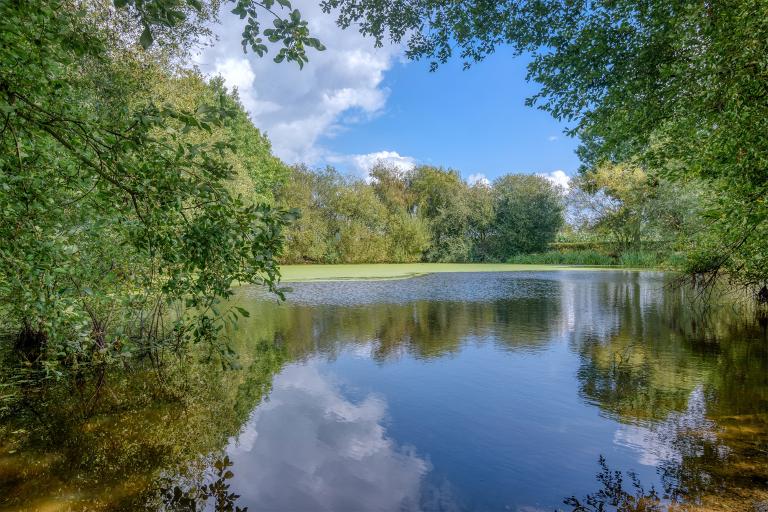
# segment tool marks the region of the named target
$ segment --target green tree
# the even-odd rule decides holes
[[[639,165],[605,163],[574,179],[567,199],[576,224],[583,228],[606,235],[616,244],[619,251],[640,250],[646,244],[671,247],[681,235],[691,235],[695,230],[698,205],[701,195],[694,186],[684,187],[665,179],[652,177]]]
[[[200,30],[206,23],[216,19],[223,5],[235,5],[231,12],[244,20],[242,35],[243,50],[249,49],[261,57],[267,53],[270,45],[277,43],[279,49],[274,58],[274,62],[293,61],[301,67],[308,61],[307,48],[323,51],[325,47],[320,41],[310,35],[307,21],[303,19],[299,10],[293,8],[289,0],[152,0],[113,0],[114,7],[128,15],[120,22],[124,32],[134,41],[138,41],[144,49],[150,48],[157,39],[165,48],[170,44],[182,52],[188,52],[190,43],[197,42],[201,35],[210,35],[210,31]],[[260,14],[272,17],[272,27],[263,29]]]
[[[340,187],[332,199],[330,206],[333,217],[332,227],[335,244],[335,252],[339,261],[343,263],[384,262],[391,261],[388,251],[387,228],[387,211],[385,207],[379,200],[373,189],[364,182],[355,180],[345,186]]]
[[[374,166],[370,172],[371,186],[379,199],[387,209],[388,261],[395,262],[406,262],[421,261],[424,252],[429,248],[429,234],[427,221],[417,211],[414,192],[410,186],[410,173],[393,166],[387,166],[381,163]]]
[[[427,220],[430,232],[430,245],[425,254],[426,261],[448,262],[468,261],[471,253],[471,244],[467,234],[469,211],[467,201],[467,186],[457,171],[428,166],[419,166],[411,172],[409,178],[417,213]]]
[[[699,234],[689,239],[687,271],[714,276],[724,272],[740,283],[761,285],[768,280],[768,263],[764,242],[768,234],[768,59],[768,4],[763,0],[733,0],[717,3],[703,3],[690,0],[607,1],[515,0],[491,3],[483,1],[451,2],[429,1],[359,2],[348,0],[326,0],[321,3],[327,12],[336,11],[341,27],[355,26],[381,44],[387,36],[396,43],[407,39],[407,56],[432,60],[433,69],[457,53],[467,66],[480,60],[505,43],[532,56],[527,76],[542,86],[528,102],[574,124],[569,132],[581,138],[580,156],[589,169],[604,162],[619,163],[638,158],[670,179],[678,181],[700,180],[710,196],[704,200],[705,211]]]
[[[543,177],[532,175],[508,174],[494,181],[493,188],[495,211],[491,229],[490,252],[493,258],[499,261],[505,261],[511,256],[522,253],[542,252],[554,240],[557,233],[563,224],[563,201],[559,190]]]
[[[479,182],[469,188],[467,193],[468,209],[468,229],[467,234],[472,244],[471,261],[485,261],[493,259],[492,248],[491,246],[495,215],[494,192],[493,188],[488,185]]]
[[[20,332],[19,342],[47,361],[68,361],[130,354],[137,347],[143,354],[162,344],[216,339],[225,313],[214,309],[219,299],[229,295],[235,282],[265,283],[274,290],[278,277],[277,262],[286,215],[233,192],[237,143],[228,137],[244,118],[241,105],[218,84],[203,85],[199,78],[176,78],[163,58],[123,44],[110,27],[99,23],[98,11],[76,2],[41,1],[0,3],[0,62],[0,124],[0,302],[7,327]],[[185,80],[206,93],[198,97],[174,98],[172,84],[185,85]],[[240,167],[259,172],[246,161]]]

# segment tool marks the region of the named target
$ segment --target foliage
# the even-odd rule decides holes
[[[507,263],[518,264],[541,264],[564,265],[594,265],[598,266],[607,265],[616,265],[616,260],[609,255],[593,250],[585,250],[555,251],[549,251],[541,253],[533,253],[514,256],[507,261]]]
[[[299,10],[293,8],[289,0],[209,0],[113,0],[114,6],[129,13],[142,30],[137,40],[144,49],[148,49],[153,43],[158,35],[185,25],[195,25],[209,20],[217,15],[222,4],[235,4],[231,12],[239,16],[245,22],[242,34],[243,51],[250,49],[261,57],[268,51],[267,43],[280,43],[279,50],[274,58],[274,62],[293,61],[301,67],[309,60],[306,54],[307,46],[321,52],[326,48],[318,39],[310,36],[307,21],[302,18]],[[273,17],[273,27],[262,29],[259,14],[263,11]],[[287,11],[287,16],[282,16],[275,11],[276,6]],[[185,43],[194,42],[193,38]]]
[[[254,344],[253,337],[239,336],[237,342],[243,368],[224,370],[203,360],[204,346],[196,347],[178,358],[168,360],[162,378],[158,383],[155,369],[149,362],[133,364],[128,368],[89,371],[57,381],[39,380],[20,389],[22,396],[2,418],[0,425],[0,441],[7,451],[0,465],[5,477],[0,484],[0,504],[10,508],[36,508],[55,501],[65,509],[82,510],[160,510],[166,491],[187,482],[197,481],[212,459],[217,459],[228,439],[238,433],[254,408],[267,398],[272,386],[272,380],[286,362],[284,351],[276,347],[271,337]],[[189,493],[200,501],[208,493],[209,502],[232,495],[223,492],[227,483],[215,478],[201,493]],[[191,510],[180,501],[176,509]],[[100,382],[96,377],[100,372],[105,377]]]
[[[279,185],[275,193],[279,205],[298,209],[303,215],[286,232],[285,262],[361,263],[426,261],[440,262],[503,261],[513,254],[528,252],[544,247],[553,240],[562,220],[562,196],[547,180],[536,176],[510,175],[501,178],[491,187],[483,185],[468,186],[456,171],[422,165],[408,171],[378,165],[372,170],[370,182],[344,177],[331,168],[313,171],[303,167],[294,167],[291,178]]]
[[[667,510],[654,489],[646,491],[635,474],[630,472],[629,475],[634,492],[628,491],[624,486],[624,479],[621,471],[611,471],[604,458],[600,455],[599,462],[602,471],[596,477],[603,487],[594,494],[589,495],[582,501],[573,496],[564,500],[565,504],[573,507],[573,512],[606,512],[612,510],[619,512],[662,512]]]
[[[677,239],[686,237],[694,233],[698,219],[698,204],[702,195],[693,187],[682,187],[665,179],[651,176],[639,165],[623,164],[602,164],[596,168],[576,178],[568,196],[568,202],[573,222],[579,229],[602,235],[613,241],[618,252],[636,251],[650,243],[672,247]]]
[[[469,215],[468,188],[457,171],[428,166],[419,166],[411,172],[409,178],[409,186],[413,192],[415,207],[418,214],[427,221],[430,234],[430,244],[424,255],[425,261],[442,262],[461,262],[469,260],[472,249],[472,243],[467,232]]]
[[[219,511],[246,512],[249,508],[236,506],[237,501],[240,496],[230,491],[230,485],[227,481],[234,477],[234,473],[229,469],[234,465],[227,455],[213,462],[215,480],[209,483],[204,483],[185,489],[178,485],[170,486],[162,491],[163,497],[164,510],[173,511],[187,511],[201,508],[205,509],[210,499],[215,510]]]
[[[493,189],[495,212],[491,225],[490,252],[495,259],[502,261],[515,254],[538,252],[546,249],[548,244],[553,241],[564,221],[562,199],[559,191],[547,180],[539,176],[510,174],[497,179],[493,184]]]
[[[527,75],[542,87],[527,103],[549,111],[557,118],[574,122],[569,132],[581,139],[580,157],[588,170],[604,164],[638,163],[685,187],[695,182],[707,195],[702,201],[705,216],[695,237],[690,238],[684,248],[689,256],[686,271],[711,277],[724,273],[737,283],[761,286],[768,280],[765,240],[768,235],[768,15],[768,4],[763,0],[731,0],[719,3],[704,3],[691,0],[637,2],[628,0],[570,1],[548,0],[533,2],[514,0],[493,3],[477,0],[462,2],[435,2],[426,0],[385,2],[359,2],[348,0],[323,0],[325,12],[336,11],[341,27],[355,26],[381,44],[386,37],[397,43],[407,39],[407,56],[431,59],[433,69],[458,52],[467,66],[491,54],[499,45],[508,44],[532,56]]]
[[[661,259],[659,254],[654,252],[637,250],[639,251],[629,251],[623,252],[620,256],[619,261],[622,266],[633,268],[651,268],[659,266]]]
[[[0,302],[6,327],[19,333],[18,344],[33,358],[39,358],[52,373],[60,372],[59,363],[101,362],[152,351],[171,342],[178,348],[191,341],[216,340],[224,319],[235,319],[238,311],[217,311],[216,304],[238,282],[264,283],[274,291],[279,276],[276,261],[281,249],[281,231],[288,214],[257,203],[253,193],[235,184],[243,179],[263,188],[253,177],[276,165],[262,136],[247,122],[241,104],[216,81],[207,84],[195,73],[175,74],[166,60],[113,41],[111,27],[102,25],[92,11],[78,3],[40,1],[0,3],[0,60],[0,123]]]

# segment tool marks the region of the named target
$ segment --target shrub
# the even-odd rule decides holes
[[[613,265],[617,263],[612,257],[594,250],[576,250],[574,251],[550,251],[541,253],[521,254],[508,259],[508,263],[525,264],[546,264],[569,265]]]

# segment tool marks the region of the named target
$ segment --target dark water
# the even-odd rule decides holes
[[[66,421],[53,404],[43,412],[49,430],[35,430],[33,415],[24,416],[29,433],[5,442],[0,464],[0,486],[11,508],[173,508],[172,488],[194,489],[218,479],[213,463],[227,458],[218,480],[229,484],[230,501],[254,511],[471,510],[504,511],[569,510],[562,499],[597,492],[598,458],[603,456],[612,470],[633,471],[646,487],[654,486],[665,500],[680,500],[710,510],[755,510],[768,495],[768,339],[764,320],[725,304],[703,313],[692,307],[685,291],[672,288],[662,273],[613,272],[438,274],[400,281],[296,284],[283,305],[254,290],[243,290],[237,301],[252,314],[232,336],[242,355],[243,370],[180,376],[190,396],[154,398],[127,404],[118,398],[152,386],[130,375],[114,381],[102,415],[83,414],[79,422]],[[47,399],[55,405],[58,391],[50,389]]]

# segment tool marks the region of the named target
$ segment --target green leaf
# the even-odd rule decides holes
[[[153,37],[149,27],[145,26],[142,32],[139,40],[142,47],[146,50],[152,45],[153,41]]]

